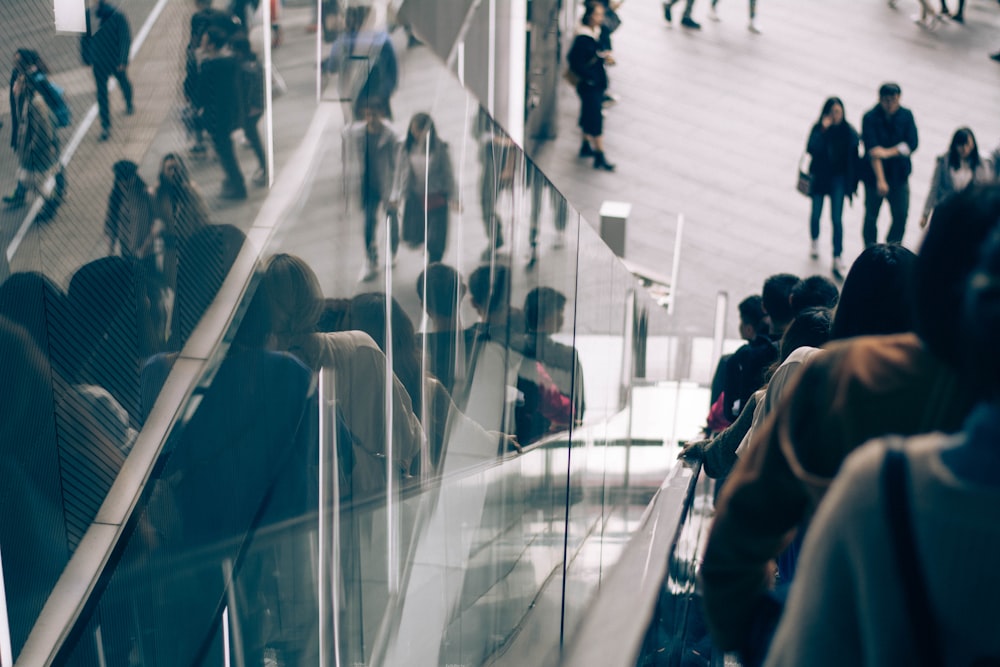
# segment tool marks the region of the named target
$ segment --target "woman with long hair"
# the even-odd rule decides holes
[[[178,247],[200,229],[209,224],[210,216],[208,207],[196,185],[192,182],[184,160],[178,154],[168,153],[162,159],[154,200],[157,218],[163,226],[160,233],[163,243],[163,265],[162,269],[165,285],[171,289],[176,289]]]
[[[605,7],[598,2],[589,2],[576,32],[571,48],[567,56],[568,68],[577,81],[576,89],[581,102],[579,125],[583,133],[583,140],[579,153],[580,158],[593,156],[595,169],[613,171],[615,167],[605,159],[603,143],[603,121],[602,106],[608,85],[608,78],[605,66],[615,64],[611,53],[601,48],[601,30],[605,16]]]
[[[920,227],[926,227],[936,205],[952,195],[974,184],[988,184],[995,180],[994,166],[991,159],[980,155],[977,143],[972,130],[967,127],[961,127],[953,133],[948,152],[937,157],[935,169],[928,194],[920,220]]]
[[[409,124],[405,140],[401,143],[396,161],[396,172],[389,206],[397,207],[403,202],[402,240],[413,248],[426,242],[429,263],[441,262],[445,252],[449,225],[449,205],[455,200],[456,192],[452,163],[449,152],[448,144],[440,139],[432,119],[427,113],[414,114]]]
[[[846,119],[843,102],[837,97],[830,97],[825,101],[819,118],[810,131],[806,152],[811,156],[809,171],[811,178],[810,194],[812,201],[810,224],[811,247],[810,254],[812,259],[818,259],[818,239],[820,231],[820,220],[825,199],[829,196],[831,209],[833,255],[832,270],[835,277],[842,278],[847,273],[841,257],[843,246],[843,234],[842,217],[845,198],[853,199],[858,183],[858,157],[859,135]]]
[[[399,378],[386,372],[386,357],[369,335],[359,331],[318,332],[318,324],[325,305],[319,281],[312,269],[300,258],[286,254],[278,254],[267,260],[259,289],[265,289],[271,315],[273,337],[278,350],[290,352],[312,370],[329,369],[334,375],[336,399],[353,439],[355,465],[352,478],[352,492],[356,497],[385,491],[386,457],[391,451],[393,468],[397,475],[407,476],[422,447],[423,436],[418,418],[414,414],[411,398]],[[388,395],[392,402],[391,432],[386,417],[385,400]]]

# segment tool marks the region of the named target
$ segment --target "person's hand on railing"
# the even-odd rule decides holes
[[[678,460],[682,460],[690,464],[704,461],[705,447],[711,440],[700,440],[695,442],[685,443],[681,443],[683,446],[677,457]]]

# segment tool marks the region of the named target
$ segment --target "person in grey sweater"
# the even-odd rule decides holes
[[[447,243],[449,223],[449,204],[457,203],[453,169],[448,145],[439,138],[433,121],[427,113],[417,113],[411,119],[405,140],[400,144],[396,159],[396,170],[389,208],[396,210],[403,203],[402,240],[410,246],[416,247],[426,242],[429,263],[441,262]]]

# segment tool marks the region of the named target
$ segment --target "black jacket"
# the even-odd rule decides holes
[[[856,192],[858,180],[860,176],[858,149],[859,145],[859,136],[856,130],[845,121],[838,125],[834,125],[824,130],[820,123],[816,123],[811,130],[807,146],[807,151],[811,157],[810,172],[812,177],[811,192],[818,195],[830,195],[832,180],[838,176],[844,178],[845,192],[850,198]]]
[[[600,49],[599,42],[588,34],[580,33],[575,37],[567,57],[568,67],[579,79],[579,86],[592,87],[602,90],[606,89],[608,85],[608,80],[603,58],[597,54]]]
[[[911,110],[901,107],[890,117],[880,105],[876,106],[865,114],[862,121],[862,139],[865,145],[865,153],[866,159],[871,149],[877,146],[890,148],[904,142],[908,145],[911,153],[918,148],[918,133]],[[901,155],[882,160],[885,178],[889,185],[900,185],[906,183],[912,168],[910,157]],[[866,160],[864,172],[862,176],[866,183],[873,184],[875,180],[874,172],[870,164],[870,160]]]
[[[241,124],[243,116],[243,100],[240,65],[233,56],[224,55],[216,57],[206,58],[201,64],[198,80],[198,93],[196,98],[202,113],[203,125],[208,132],[231,132]]]
[[[105,9],[96,13],[99,19],[99,26],[94,30],[89,9],[86,16],[87,31],[81,37],[81,56],[84,63],[90,65],[96,70],[111,71],[128,64],[131,45],[131,37],[129,25],[124,15],[111,5],[104,5]]]

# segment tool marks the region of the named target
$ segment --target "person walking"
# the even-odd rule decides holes
[[[909,207],[910,191],[908,181],[912,168],[910,156],[918,147],[918,133],[912,112],[900,104],[901,89],[898,84],[889,82],[882,85],[879,90],[879,103],[865,114],[862,121],[862,138],[865,148],[865,162],[863,166],[865,189],[865,214],[863,228],[863,237],[866,249],[877,242],[877,220],[883,201],[888,200],[892,220],[886,243],[902,243]]]
[[[606,160],[603,145],[603,118],[602,107],[608,79],[605,67],[615,63],[611,53],[600,49],[601,28],[604,22],[604,6],[596,2],[590,2],[587,6],[567,57],[569,68],[578,81],[576,87],[581,103],[579,124],[583,133],[583,140],[579,153],[580,157],[594,156],[594,169],[613,171],[615,166]]]
[[[402,240],[413,248],[426,242],[429,263],[441,262],[446,249],[449,226],[449,209],[457,194],[448,144],[439,138],[432,118],[427,113],[417,113],[411,119],[405,139],[400,145],[396,161],[396,172],[389,206],[396,211],[402,202],[404,209],[402,223]]]
[[[691,15],[694,3],[694,0],[685,0],[685,6],[681,21],[681,26],[693,30],[701,30],[701,25],[692,19]],[[668,23],[672,23],[672,7],[680,0],[665,0],[663,6],[665,19]]]
[[[60,119],[68,125],[70,114],[60,89],[48,79],[49,69],[39,53],[31,49],[20,48],[15,51],[14,62],[10,80],[9,97],[11,124],[11,146],[16,155],[19,132],[18,96],[14,90],[15,84],[22,75],[25,80],[25,89],[31,88],[48,108],[49,114],[48,118],[52,133],[53,149],[57,158],[60,151],[59,128]],[[64,198],[66,187],[66,180],[63,165],[57,162],[54,177],[55,186],[45,205],[36,216],[36,220],[45,221],[53,217]]]
[[[160,235],[163,241],[162,268],[165,287],[175,291],[176,283],[179,247],[201,229],[211,223],[208,207],[198,188],[191,180],[186,166],[180,155],[175,153],[168,153],[162,159],[158,182],[154,195],[155,214],[162,226]]]
[[[111,121],[108,94],[108,80],[112,75],[117,80],[125,100],[127,116],[134,114],[133,89],[127,73],[131,43],[130,27],[126,18],[117,8],[104,0],[99,0],[94,12],[99,20],[97,29],[93,30],[89,10],[86,19],[87,30],[81,37],[81,55],[84,63],[91,66],[94,74],[101,126],[100,141],[108,140],[111,129]]]
[[[16,111],[12,125],[16,128],[14,146],[18,161],[17,184],[13,193],[2,198],[7,209],[16,209],[25,205],[27,193],[32,189],[41,196],[40,185],[44,175],[57,162],[57,154],[54,130],[47,110],[32,81],[22,72],[17,77],[11,89]]]
[[[236,59],[225,50],[227,39],[226,34],[213,28],[205,32],[203,40],[204,59],[201,64],[198,79],[198,100],[201,125],[208,133],[225,174],[220,197],[224,199],[242,200],[247,198],[246,184],[235,154],[231,134],[239,126],[242,115],[242,95],[240,81],[240,66]]]
[[[263,187],[267,182],[268,166],[264,146],[258,128],[258,123],[264,112],[266,103],[264,73],[256,56],[252,51],[249,40],[244,37],[239,37],[231,41],[231,49],[240,66],[241,90],[243,96],[242,119],[242,130],[258,162],[258,168],[252,177],[253,184],[258,187]]]
[[[399,141],[395,132],[385,119],[388,110],[384,100],[365,96],[355,105],[354,114],[361,119],[343,129],[343,150],[344,174],[356,177],[359,181],[359,195],[364,214],[364,239],[367,262],[363,281],[373,280],[378,275],[378,246],[376,242],[379,209],[384,207],[390,234],[390,252],[394,261],[399,241],[399,226],[397,214],[389,204],[393,180],[396,170],[396,159]]]
[[[989,184],[995,180],[994,164],[992,158],[980,156],[978,146],[972,130],[963,126],[954,132],[948,152],[937,157],[934,173],[932,177],[928,194],[920,220],[920,228],[926,227],[935,207],[950,196],[974,184]]]
[[[811,178],[810,194],[812,201],[810,224],[811,247],[810,254],[812,259],[819,259],[818,242],[820,230],[820,220],[825,199],[829,196],[832,227],[833,260],[832,272],[836,278],[841,279],[846,275],[846,269],[842,260],[843,240],[842,214],[845,197],[852,200],[857,188],[858,176],[858,157],[859,137],[857,131],[846,121],[843,103],[838,97],[830,97],[824,103],[819,120],[812,127],[807,146],[807,152],[811,158],[809,171]]]
[[[748,30],[754,34],[760,34],[761,31],[756,21],[756,14],[757,0],[749,0],[749,19]],[[709,16],[712,21],[719,21],[720,19],[717,13],[717,5],[719,0],[712,0],[709,11]]]

